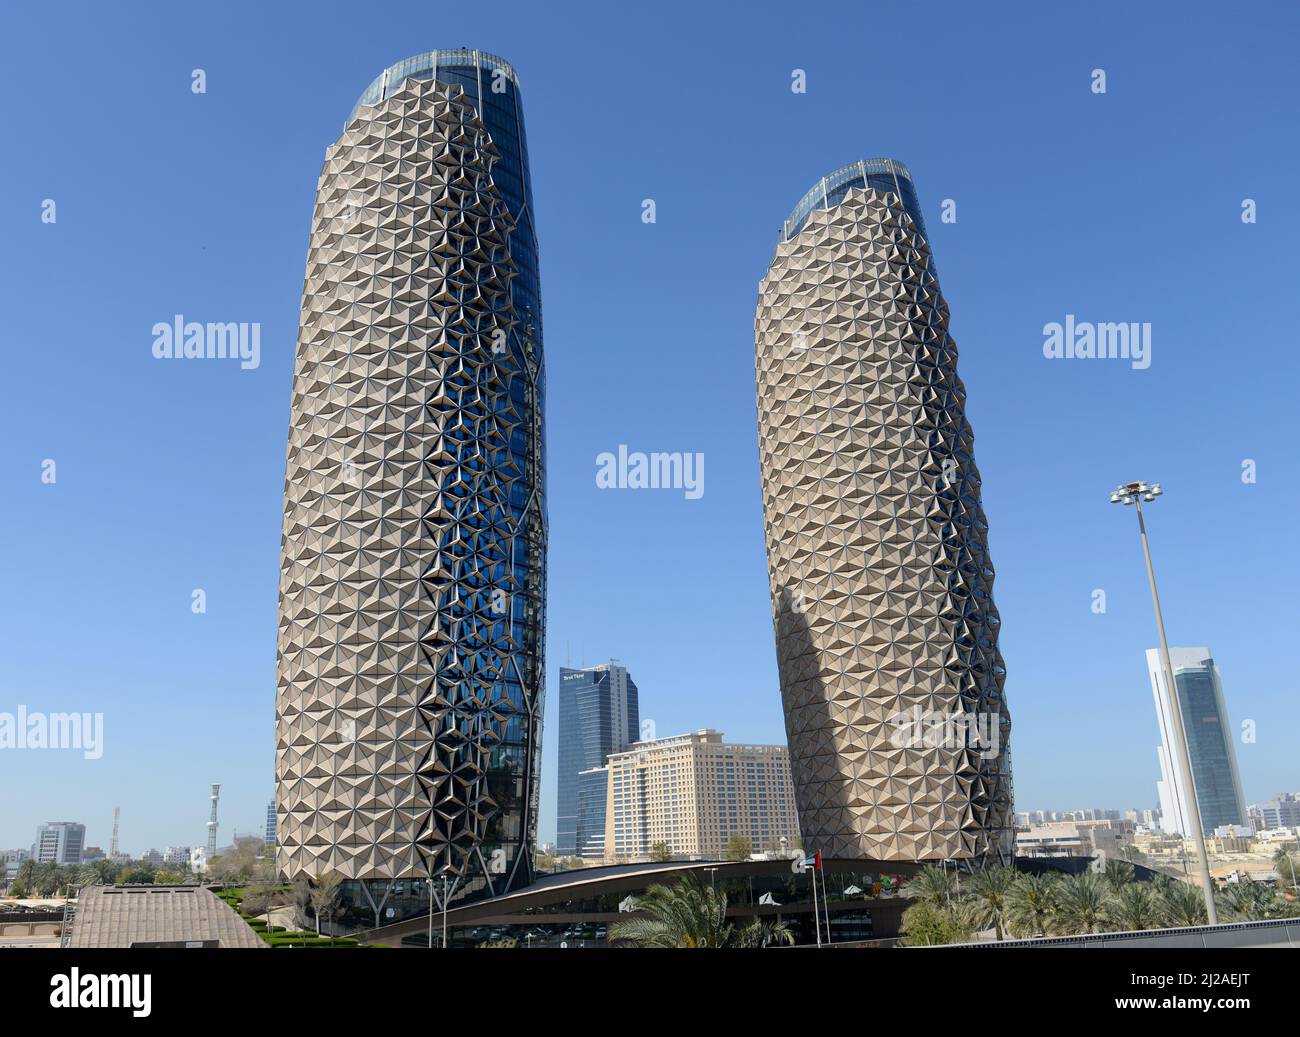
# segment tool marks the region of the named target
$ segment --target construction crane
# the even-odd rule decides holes
[[[120,807],[114,807],[112,832],[110,846],[110,860],[117,858],[119,851],[119,829]]]

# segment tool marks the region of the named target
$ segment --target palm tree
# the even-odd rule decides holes
[[[1207,915],[1204,900],[1200,891],[1187,883],[1177,880],[1170,880],[1161,884],[1158,893],[1158,911],[1162,924],[1173,927],[1206,925]]]
[[[692,875],[686,875],[673,886],[653,885],[637,902],[637,908],[649,916],[615,923],[610,927],[609,937],[612,942],[622,942],[641,947],[681,948],[721,947],[731,945],[735,930],[726,920],[727,898],[725,892],[715,889]]]
[[[9,897],[24,898],[32,895],[35,876],[36,862],[29,858],[20,864],[19,868],[7,891]]]
[[[1112,894],[1118,894],[1123,888],[1134,879],[1134,868],[1130,863],[1114,858],[1106,859],[1102,876],[1107,887]]]
[[[1083,872],[1076,875],[1067,876],[1060,884],[1058,898],[1057,915],[1062,931],[1068,934],[1088,934],[1100,931],[1100,927],[1105,919],[1105,888],[1100,878],[1094,872]]]
[[[904,894],[936,906],[944,906],[952,902],[954,889],[952,879],[943,867],[933,864],[928,864],[905,884]]]
[[[1244,921],[1263,920],[1273,916],[1274,896],[1272,889],[1247,877],[1233,883],[1228,883],[1216,897],[1216,906],[1220,914],[1233,920]]]
[[[1156,895],[1152,890],[1149,883],[1129,883],[1121,887],[1109,897],[1104,908],[1107,921],[1119,931],[1136,931],[1154,928],[1159,925],[1160,911]]]
[[[1007,896],[1007,919],[1009,931],[1018,936],[1046,936],[1056,908],[1059,879],[1051,873],[1019,875]]]
[[[1293,890],[1300,891],[1300,884],[1297,884],[1297,871],[1295,861],[1290,852],[1286,848],[1280,847],[1273,853],[1272,862],[1279,876],[1280,884],[1285,883],[1289,873]]]
[[[750,925],[736,932],[732,944],[737,947],[763,948],[778,944],[794,945],[795,939],[793,932],[782,921],[768,922],[755,919]]]
[[[1008,895],[1016,880],[1016,873],[1012,867],[986,867],[973,875],[968,885],[967,893],[977,922],[981,927],[992,924],[998,941],[1003,939],[1003,925],[1006,912]]]

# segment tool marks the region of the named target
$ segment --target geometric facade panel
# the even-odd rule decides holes
[[[1013,833],[1008,714],[980,481],[949,322],[907,173],[899,163],[883,162],[890,180],[853,174],[829,202],[824,193],[788,226],[762,284],[756,316],[756,376],[763,503],[780,684],[804,847],[835,857],[914,861],[1009,856]],[[899,718],[921,718],[934,737],[910,740]],[[946,738],[934,724],[944,716],[961,718]],[[962,735],[964,724],[987,733],[985,741]]]
[[[505,890],[532,880],[543,678],[542,644],[546,533],[542,470],[542,364],[535,264],[523,272],[513,253],[535,249],[519,125],[510,140],[509,203],[493,174],[502,154],[482,114],[484,103],[438,70],[436,57],[425,74],[384,81],[384,95],[360,106],[327,154],[316,197],[294,374],[285,489],[277,674],[276,758],[278,866],[286,876],[335,872],[348,880],[447,879],[458,896]],[[513,76],[491,115],[499,124],[519,103]]]

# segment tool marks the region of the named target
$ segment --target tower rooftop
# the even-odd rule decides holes
[[[520,85],[516,72],[511,64],[498,56],[485,51],[464,47],[433,50],[406,58],[388,67],[369,84],[348,116],[349,123],[359,108],[379,103],[397,90],[407,78],[436,79],[438,68],[473,68],[492,72],[500,70],[518,92]]]

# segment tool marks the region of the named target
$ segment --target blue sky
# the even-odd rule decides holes
[[[865,3],[821,13],[784,4],[647,6],[506,4],[32,5],[0,15],[0,77],[8,103],[6,162],[0,165],[0,337],[6,361],[0,439],[5,591],[0,597],[0,709],[103,711],[106,752],[94,762],[66,752],[0,751],[0,846],[28,846],[43,819],[84,820],[89,842],[107,847],[113,806],[121,805],[124,849],[203,842],[209,782],[223,782],[222,837],[260,825],[271,791],[278,556],[291,370],[313,197],[323,155],[361,91],[386,65],[421,50],[469,44],[506,56],[522,77],[540,241],[549,387],[549,689],[560,665],[616,658],[629,666],[660,735],[713,725],[735,740],[783,741],[761,522],[754,401],[752,322],[757,289],[783,218],[819,176],[859,157],[894,156],[913,170],[951,312],[984,484],[1011,711],[1018,808],[1154,805],[1158,738],[1143,654],[1155,637],[1133,514],[1106,504],[1109,489],[1130,477],[1164,482],[1149,521],[1172,644],[1211,646],[1222,669],[1233,722],[1255,721],[1258,741],[1237,746],[1248,800],[1297,788],[1294,582],[1297,245],[1296,13],[1285,9],[1164,4],[1008,5]],[[154,361],[150,327],[173,316],[262,323],[262,366]],[[705,453],[706,494],[597,491],[596,455],[618,447]],[[1152,365],[1043,358],[1043,324],[1076,319],[1152,323]],[[554,835],[555,710],[545,731],[542,837]],[[190,93],[191,69],[207,71],[207,94]],[[1106,69],[1107,93],[1090,92],[1092,69]],[[192,589],[206,590],[207,614],[191,613]],[[791,93],[792,69],[807,71],[807,93]],[[1257,200],[1258,223],[1241,222],[1244,198]],[[941,200],[956,201],[957,223],[940,222]],[[656,200],[657,223],[640,221],[642,199]],[[40,481],[45,458],[57,461],[57,483]],[[1095,588],[1107,592],[1106,614],[1090,611]],[[57,202],[57,223],[40,220],[45,198]],[[1243,460],[1256,461],[1257,483],[1241,482]]]

